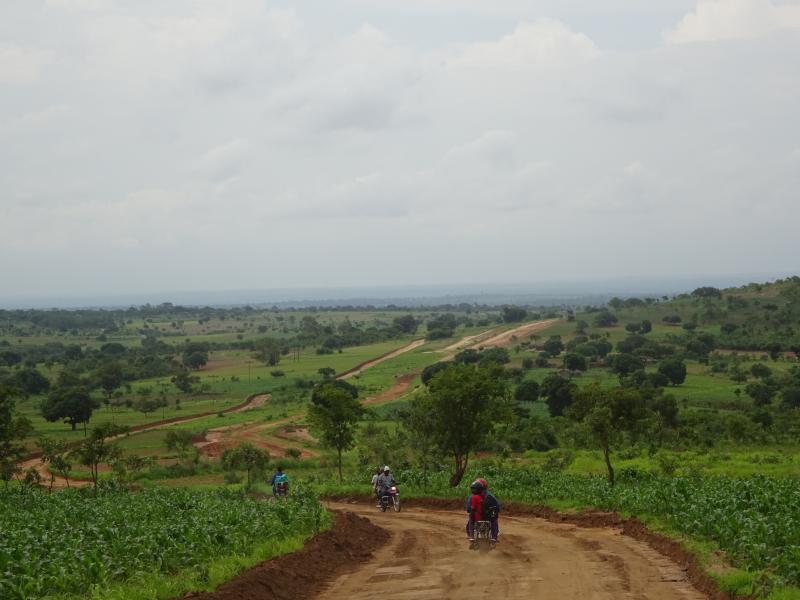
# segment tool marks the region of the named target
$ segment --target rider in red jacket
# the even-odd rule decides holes
[[[475,481],[470,485],[471,495],[467,503],[467,511],[469,515],[466,527],[467,536],[470,542],[474,541],[475,522],[483,519],[482,511],[483,499],[482,494],[486,489],[482,483]]]

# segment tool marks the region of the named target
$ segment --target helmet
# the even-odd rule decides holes
[[[483,491],[483,490],[487,488],[482,484],[480,480],[476,480],[470,485],[470,489],[474,492],[478,493]]]
[[[479,483],[485,488],[483,489],[489,489],[489,485],[485,479],[481,478],[477,479],[476,481]]]
[[[383,471],[386,472],[390,472],[391,470],[389,466],[387,465],[383,467]]]

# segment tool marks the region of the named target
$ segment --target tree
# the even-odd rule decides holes
[[[698,298],[707,298],[722,299],[722,292],[717,288],[708,286],[706,287],[700,287],[692,291],[691,295]]]
[[[783,345],[777,342],[773,342],[766,345],[765,348],[769,354],[770,358],[774,361],[778,359],[780,355],[783,350]]]
[[[481,353],[477,350],[472,348],[468,348],[459,352],[455,355],[453,360],[458,363],[468,364],[472,364],[477,363],[481,360]]]
[[[511,323],[518,322],[522,321],[526,319],[528,314],[527,310],[523,308],[515,306],[503,306],[502,318],[505,323]]]
[[[520,383],[515,390],[515,398],[517,401],[528,402],[534,402],[539,398],[540,392],[540,387],[537,381],[531,380],[527,380]]]
[[[189,395],[194,390],[194,386],[200,381],[199,377],[191,375],[188,370],[181,370],[180,372],[171,378],[171,382],[181,391]]]
[[[146,416],[161,407],[161,403],[159,399],[142,398],[135,402],[134,408],[139,412],[142,412]]]
[[[52,491],[57,473],[66,480],[67,489],[69,487],[69,472],[71,471],[72,465],[68,458],[69,450],[67,442],[64,440],[42,438],[37,442],[42,452],[41,461],[43,464],[48,465],[48,469],[50,476],[49,490]]]
[[[152,464],[154,457],[146,457],[134,454],[129,454],[125,456],[119,456],[109,461],[111,467],[115,476],[120,483],[127,484],[141,471]]]
[[[21,441],[32,432],[33,428],[29,420],[24,417],[15,414],[15,401],[11,390],[0,386],[0,476],[7,487],[9,482],[19,471],[17,464],[26,451]]]
[[[206,352],[195,351],[188,354],[184,354],[183,361],[184,366],[192,370],[198,370],[207,364],[208,358],[208,353]]]
[[[68,385],[53,388],[41,405],[41,412],[43,417],[50,422],[61,420],[71,425],[72,430],[76,430],[76,424],[84,423],[84,432],[93,412],[98,406],[97,400],[92,399],[87,389],[80,385]]]
[[[315,386],[312,392],[311,401],[316,404],[322,402],[322,394],[324,393],[328,386],[333,386],[346,392],[354,399],[358,397],[358,388],[345,380],[327,380],[329,381],[324,381]]]
[[[35,368],[28,367],[17,370],[11,380],[11,385],[17,388],[24,397],[46,393],[50,388],[50,381],[45,377]]]
[[[612,350],[613,346],[610,341],[604,338],[601,338],[594,341],[593,343],[597,350],[598,354],[601,358],[605,358]]]
[[[448,313],[446,314],[440,315],[429,321],[428,320],[427,327],[428,331],[426,335],[426,339],[431,340],[442,339],[452,337],[454,334],[457,326],[457,322],[454,315]]]
[[[560,336],[551,336],[543,345],[543,350],[552,356],[559,356],[564,349],[564,345],[562,341]]]
[[[540,395],[546,398],[546,403],[551,416],[555,417],[563,415],[566,408],[572,404],[574,393],[578,388],[568,380],[563,378],[557,373],[549,373],[542,381],[540,387]]]
[[[414,334],[418,328],[418,323],[414,316],[410,314],[402,316],[393,319],[393,326],[402,332],[408,334]]]
[[[596,314],[594,318],[594,322],[595,326],[600,327],[611,327],[615,325],[618,321],[617,316],[613,313],[607,310],[602,310]]]
[[[165,436],[165,444],[168,450],[177,452],[182,460],[185,460],[189,450],[193,448],[194,433],[188,430],[174,429],[170,429]]]
[[[112,462],[120,457],[122,452],[119,447],[111,443],[114,438],[127,431],[127,428],[108,423],[92,429],[91,435],[71,452],[70,456],[75,458],[81,464],[90,468],[93,487],[96,495],[97,491],[100,464]]]
[[[480,353],[479,365],[486,366],[492,363],[501,364],[506,364],[510,362],[510,357],[507,349],[499,347],[491,347],[484,350]]]
[[[100,386],[103,390],[107,399],[110,400],[110,399],[114,392],[123,382],[123,373],[119,363],[105,363],[97,373],[97,380]]]
[[[423,384],[427,386],[435,374],[445,369],[450,365],[446,362],[438,362],[427,366],[423,370],[421,376],[421,380]]]
[[[333,379],[336,374],[335,368],[327,367],[320,367],[317,372],[322,376],[324,380],[328,380]]]
[[[666,377],[673,386],[677,386],[684,383],[687,375],[687,369],[685,363],[681,360],[676,358],[663,360],[658,367],[658,372]]]
[[[760,363],[756,363],[751,366],[750,372],[753,377],[764,380],[772,376],[772,371],[769,367]]]
[[[467,468],[470,454],[484,443],[496,424],[510,418],[512,414],[506,386],[502,378],[502,369],[495,366],[484,367],[461,364],[453,364],[434,375],[429,383],[427,391],[412,398],[409,409],[411,421],[418,426],[411,431],[412,435],[427,437],[443,455],[450,455],[454,462],[454,469],[449,482],[454,487],[460,483]]]
[[[255,348],[255,358],[269,366],[275,366],[279,364],[282,351],[282,347],[280,342],[272,338],[265,338],[258,341]]]
[[[249,489],[254,476],[265,471],[269,464],[269,455],[266,451],[256,447],[249,443],[245,442],[232,449],[226,449],[223,453],[221,459],[221,463],[224,469],[229,471],[238,470],[245,470],[247,475],[246,488]]]
[[[765,406],[771,403],[776,390],[772,386],[762,382],[755,382],[747,385],[745,391],[753,400],[754,404],[757,406]]]
[[[605,389],[596,384],[592,384],[575,393],[575,401],[566,413],[569,417],[584,424],[588,434],[595,444],[602,450],[607,469],[609,485],[613,486],[615,482],[615,474],[611,459],[611,451],[623,441],[626,433],[634,437],[645,430],[649,418],[654,415],[647,408],[645,400],[637,390],[621,388]]]
[[[209,344],[205,342],[188,342],[183,346],[182,353],[182,361],[185,367],[195,370],[200,368],[207,363],[209,355]]]
[[[570,371],[578,371],[583,372],[588,369],[586,357],[584,355],[577,353],[566,353],[564,356],[564,368]]]
[[[324,383],[316,389],[308,410],[309,422],[320,431],[322,444],[336,450],[339,477],[340,483],[343,479],[342,470],[342,453],[353,447],[358,420],[363,413],[363,408],[356,398],[345,389],[332,383]]]
[[[797,384],[781,389],[782,405],[787,408],[793,408],[795,409],[800,408],[800,385]]]
[[[652,322],[649,320],[644,319],[641,323],[640,329],[640,333],[645,334],[650,333],[652,330]]]
[[[642,370],[645,367],[643,361],[639,358],[631,354],[623,353],[615,356],[611,359],[611,371],[621,376],[626,376],[636,371]]]

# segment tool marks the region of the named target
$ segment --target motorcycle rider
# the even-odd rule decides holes
[[[272,487],[273,496],[276,497],[278,494],[277,490],[279,484],[285,483],[288,491],[288,486],[289,480],[287,475],[283,471],[282,467],[278,466],[276,470],[271,479],[270,483]]]
[[[387,495],[388,491],[396,482],[392,474],[389,466],[386,465],[376,480],[376,490],[379,503],[380,503],[380,499],[383,495]]]
[[[372,477],[371,482],[372,488],[378,502],[379,502],[379,490],[377,485],[377,481],[382,472],[382,470],[379,465],[376,470]]]
[[[479,478],[477,481],[483,485],[484,489],[481,494],[483,500],[482,507],[482,511],[484,519],[489,520],[491,525],[491,529],[490,534],[493,541],[497,543],[499,535],[499,517],[501,505],[497,499],[489,490],[489,485],[485,479]]]
[[[483,504],[483,500],[482,493],[485,489],[482,483],[476,480],[470,486],[471,494],[465,506],[468,516],[466,527],[467,538],[470,543],[474,542],[475,538],[475,522],[483,520],[482,510]]]

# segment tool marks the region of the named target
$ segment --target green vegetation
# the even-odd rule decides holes
[[[145,490],[134,494],[108,489],[95,497],[76,491],[49,494],[35,490],[0,490],[0,598],[28,600],[59,595],[66,598],[84,597],[90,589],[93,598],[112,597],[114,589],[134,581],[149,589],[158,577],[181,574],[181,588],[176,590],[173,583],[165,586],[171,595],[195,587],[206,590],[213,582],[210,569],[224,557],[249,557],[267,541],[275,546],[284,541],[308,537],[327,525],[329,518],[315,496],[295,490],[291,498],[280,502],[262,502],[235,491],[209,492],[169,489]]]

